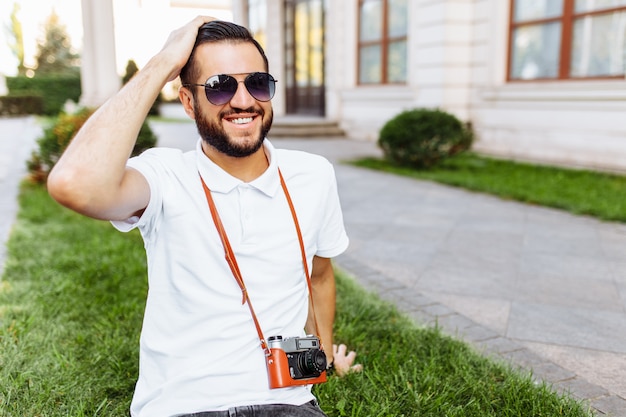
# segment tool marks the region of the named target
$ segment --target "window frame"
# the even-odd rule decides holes
[[[595,76],[570,76],[573,34],[573,29],[575,22],[581,18],[612,14],[618,12],[626,12],[626,6],[620,6],[610,7],[598,10],[588,11],[576,13],[574,9],[574,4],[575,0],[563,0],[563,9],[560,15],[553,17],[527,20],[515,22],[515,3],[521,0],[510,0],[509,20],[508,24],[509,28],[507,50],[507,63],[506,78],[507,82],[515,82],[566,81],[578,81],[623,79],[626,75],[626,67],[623,74],[617,75]],[[513,78],[511,72],[512,68],[514,33],[517,28],[528,26],[554,23],[557,22],[561,24],[559,59],[557,77],[551,78],[546,77],[529,79]]]
[[[389,14],[389,0],[382,0],[382,15],[381,13],[382,23],[381,28],[382,34],[381,38],[377,40],[361,41],[361,31],[362,21],[361,17],[362,5],[371,0],[358,0],[357,7],[357,39],[356,82],[358,86],[402,85],[408,85],[408,79],[403,82],[389,82],[388,66],[389,54],[389,45],[395,42],[404,41],[407,46],[407,60],[408,58],[408,32],[409,26],[407,21],[407,33],[403,36],[390,37],[388,24]],[[380,82],[361,82],[361,53],[362,49],[369,46],[381,46],[381,77]],[[410,0],[407,0],[408,7]],[[407,79],[409,74],[407,73]]]

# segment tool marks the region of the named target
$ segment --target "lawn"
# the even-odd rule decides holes
[[[8,257],[0,293],[0,416],[126,416],[138,370],[137,356],[139,334],[147,289],[145,255],[139,233],[121,234],[107,223],[88,219],[64,209],[51,200],[43,187],[24,183],[20,197],[20,212],[8,245]],[[351,278],[338,274],[338,294],[337,339],[356,349],[366,371],[343,378],[331,377],[328,383],[314,387],[328,416],[477,416],[591,416],[586,406],[553,392],[545,385],[535,383],[529,374],[523,374],[477,354],[467,345],[432,328],[420,327],[399,313],[395,308],[362,289]]]

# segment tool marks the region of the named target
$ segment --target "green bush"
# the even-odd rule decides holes
[[[139,134],[131,155],[134,156],[141,154],[144,151],[155,146],[156,146],[157,138],[146,120],[145,120],[141,127]]]
[[[25,94],[25,92],[34,93],[42,97],[43,103],[43,114],[51,116],[59,114],[68,100],[75,102],[79,101],[81,94],[81,80],[79,75],[38,75],[32,78],[24,76],[10,77],[6,77],[6,82],[10,95],[14,95]]]
[[[96,110],[87,108],[83,108],[73,114],[60,113],[49,126],[44,129],[44,135],[37,140],[38,145],[38,149],[33,152],[30,159],[27,162],[27,166],[31,180],[37,183],[45,183],[49,173],[73,138],[78,131],[92,114]],[[139,132],[137,140],[132,152],[133,156],[137,155],[147,149],[155,146],[157,140],[156,136],[145,120]]]
[[[39,115],[43,114],[44,109],[43,98],[39,93],[27,92],[23,92],[0,97],[0,116],[32,115],[30,114]]]
[[[387,122],[380,131],[378,143],[389,161],[399,165],[422,169],[432,167],[442,160],[470,148],[473,138],[470,126],[464,124],[453,115],[442,110],[421,108],[404,111]]]

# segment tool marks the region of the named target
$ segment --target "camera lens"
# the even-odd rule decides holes
[[[321,372],[325,370],[327,366],[327,362],[325,353],[321,350],[317,349],[311,349],[302,353],[299,357],[299,367],[302,373],[308,375],[313,375],[318,376]]]

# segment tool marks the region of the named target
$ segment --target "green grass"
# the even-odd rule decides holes
[[[8,258],[0,293],[0,416],[126,416],[138,370],[138,342],[147,286],[143,245],[137,233],[123,234],[116,231],[107,223],[87,219],[60,207],[50,199],[43,188],[24,184],[20,198],[21,210],[9,243]],[[417,327],[388,304],[365,292],[350,278],[340,275],[338,281],[337,338],[357,349],[366,371],[343,378],[331,377],[330,381],[314,388],[324,408],[330,416],[568,416],[584,417],[590,415],[581,404],[552,392],[546,386],[534,384],[531,378],[478,355],[466,345],[442,334],[437,329]]]
[[[367,158],[350,162],[354,165],[384,171],[415,178],[434,181],[475,191],[484,192],[508,199],[560,209],[576,214],[588,215],[607,221],[626,222],[626,176],[583,170],[561,168],[489,158],[470,153],[465,153],[456,156],[429,170],[419,170],[396,166],[384,159]]]
[[[42,187],[24,186],[20,198],[21,209],[8,245],[8,256],[0,297],[0,402],[0,416],[126,416],[138,369],[137,358],[138,335],[145,303],[146,284],[145,255],[139,234],[122,235],[114,232],[109,224],[87,219],[62,208],[51,200]]]

